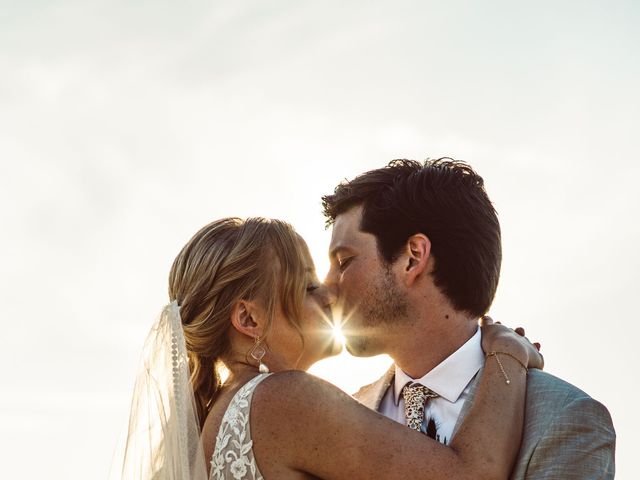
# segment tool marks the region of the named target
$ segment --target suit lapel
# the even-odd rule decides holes
[[[453,438],[473,405],[481,376],[482,376],[483,366],[476,374],[474,378],[472,379],[470,387],[469,386],[468,396],[463,405],[459,416],[454,427],[453,432],[451,438]]]
[[[384,396],[395,376],[395,364],[388,369],[386,373],[375,382],[361,388],[354,396],[359,402],[371,409],[377,411]]]

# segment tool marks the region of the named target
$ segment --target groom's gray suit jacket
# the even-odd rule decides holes
[[[531,369],[528,374],[524,429],[521,447],[511,476],[511,480],[530,479],[613,479],[615,470],[614,458],[615,446],[615,433],[609,412],[604,406],[576,387],[543,371]],[[364,405],[377,411],[384,395],[394,378],[394,366],[379,380],[362,388],[353,396]],[[454,435],[472,405],[480,376],[479,372],[472,382],[469,398],[465,403],[454,431]]]

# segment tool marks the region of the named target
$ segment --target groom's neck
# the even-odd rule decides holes
[[[402,330],[397,332],[397,337],[390,342],[391,347],[388,352],[398,367],[413,378],[420,378],[428,373],[463,345],[476,333],[478,326],[477,321],[465,314],[457,312],[439,312],[428,312],[410,324],[402,327]]]

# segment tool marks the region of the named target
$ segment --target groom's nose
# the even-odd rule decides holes
[[[334,306],[337,300],[337,296],[336,293],[333,288],[331,288],[328,286],[326,286],[326,295],[325,293],[326,299],[326,305],[328,306]]]
[[[339,275],[337,265],[334,265],[332,262],[330,267],[326,274],[325,278],[323,283],[329,287],[335,289],[338,283],[338,277]]]
[[[323,308],[331,308],[336,302],[337,298],[333,289],[328,287],[324,281],[321,287],[321,302]]]
[[[338,296],[337,283],[335,280],[335,275],[333,275],[331,271],[329,271],[325,278],[323,282],[327,289],[331,294],[333,297],[334,304]]]

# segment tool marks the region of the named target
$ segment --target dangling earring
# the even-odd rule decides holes
[[[255,338],[255,342],[250,352],[251,357],[258,362],[258,368],[260,373],[269,373],[270,371],[269,369],[262,361],[266,353],[266,349],[260,342],[260,338],[259,336]]]

